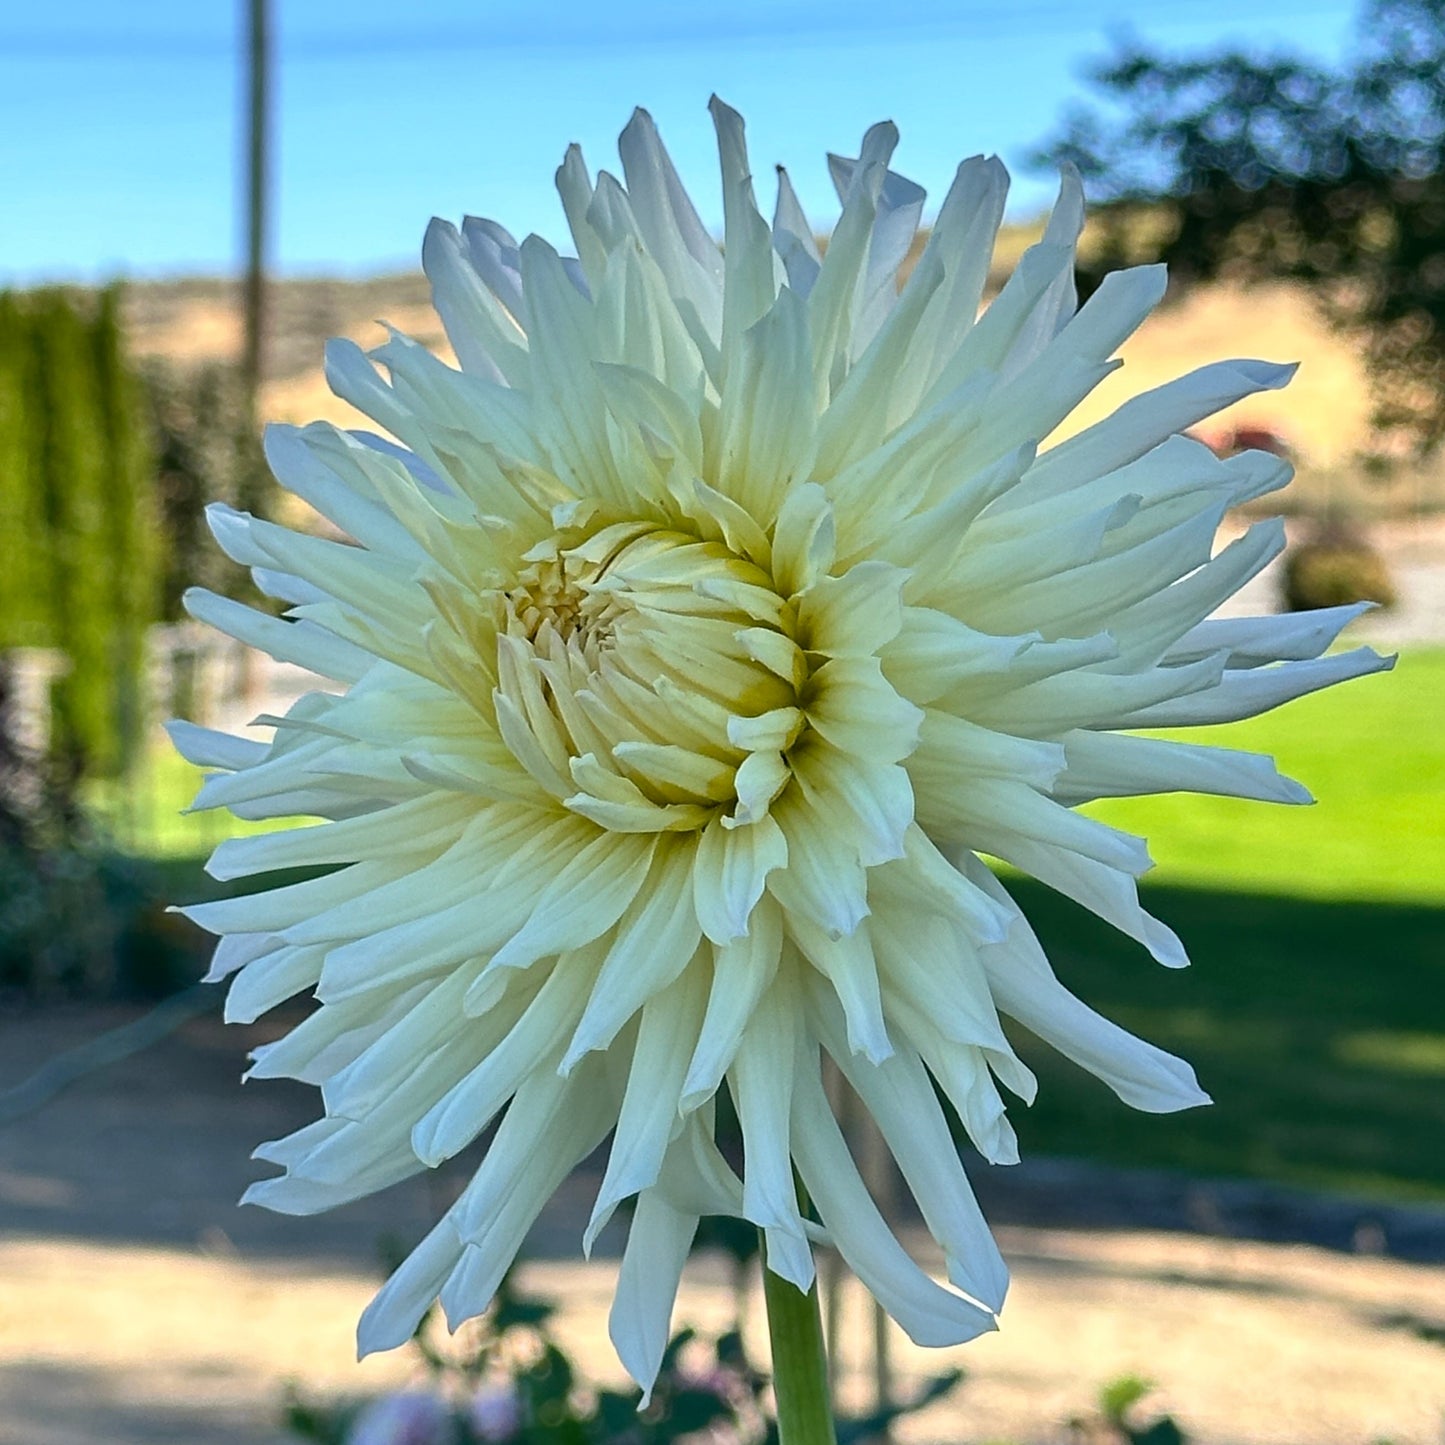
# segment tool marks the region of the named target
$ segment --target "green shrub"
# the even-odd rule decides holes
[[[1367,601],[1389,608],[1398,600],[1387,563],[1359,529],[1339,522],[1323,525],[1313,536],[1293,546],[1286,555],[1284,574],[1284,602],[1288,611],[1301,611]]]
[[[0,665],[0,993],[13,990],[30,997],[125,992],[161,993],[174,986],[174,950],[154,946],[154,891],[143,866],[117,856],[105,843],[77,804],[69,777],[14,741],[9,694],[10,671]]]
[[[7,537],[6,564],[0,571],[0,649],[43,646],[64,652],[70,666],[53,688],[52,747],[69,772],[111,777],[125,772],[142,743],[145,630],[159,615],[159,545],[147,403],[140,382],[124,357],[115,290],[92,297],[54,287],[27,293],[0,293],[0,535]]]
[[[180,598],[188,587],[200,585],[230,596],[251,596],[254,590],[246,571],[230,561],[211,540],[204,517],[205,506],[218,500],[259,515],[266,515],[275,490],[262,453],[259,434],[248,409],[236,367],[216,363],[184,368],[153,358],[146,362],[143,371],[153,440],[157,519],[165,544],[160,580],[160,614],[166,621],[178,620],[183,614]]]

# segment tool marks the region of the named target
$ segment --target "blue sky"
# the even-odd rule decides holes
[[[1014,170],[1013,214],[1038,212],[1053,186],[1022,163],[1069,102],[1085,95],[1084,69],[1123,28],[1171,52],[1235,41],[1338,57],[1349,33],[1353,6],[1330,0],[984,0],[730,0],[726,5],[636,0],[534,0],[523,6],[424,0],[405,8],[390,0],[274,0],[278,29],[277,170],[271,256],[280,272],[360,274],[414,265],[426,219],[475,212],[561,240],[561,213],[550,180],[568,142],[579,140],[593,169],[615,165],[614,138],[637,103],[651,109],[707,221],[720,217],[707,98],[715,90],[747,116],[755,173],[786,163],[808,214],[822,227],[837,209],[822,161],[827,149],[852,154],[866,125],[888,116],[903,130],[895,165],[940,198],[960,157],[995,150]],[[237,53],[241,0],[51,0],[0,12],[0,282],[229,272],[237,265],[241,96]]]

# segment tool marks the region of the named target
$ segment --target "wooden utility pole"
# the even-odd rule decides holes
[[[246,409],[253,425],[257,422],[258,395],[263,372],[263,346],[266,318],[266,243],[268,218],[270,138],[270,0],[245,0],[247,13],[246,73],[247,79],[247,160],[246,223],[247,255],[244,297],[244,338],[241,377]]]
[[[241,432],[236,439],[239,471],[234,502],[241,510],[265,515],[268,484],[257,438],[261,421],[259,395],[263,375],[267,304],[266,253],[270,183],[270,79],[271,61],[270,0],[245,0],[247,23],[244,49],[247,86],[246,269],[243,300],[244,334],[240,376],[242,412]],[[250,702],[258,691],[257,654],[243,648],[237,680],[238,693]]]

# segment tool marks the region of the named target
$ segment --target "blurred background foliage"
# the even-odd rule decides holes
[[[160,615],[167,622],[183,618],[181,598],[187,588],[198,585],[255,602],[259,599],[246,573],[213,545],[204,517],[205,505],[220,500],[262,517],[273,511],[274,486],[262,454],[260,435],[234,365],[209,359],[190,367],[153,354],[139,362],[154,460],[155,516],[163,546],[158,578]]]
[[[237,595],[250,585],[208,540],[202,508],[216,499],[262,514],[283,511],[264,467],[239,360],[238,287],[227,281],[196,279],[98,290],[56,289],[0,294],[0,535],[17,539],[0,571],[0,675],[6,725],[0,783],[0,988],[30,995],[166,992],[196,978],[207,944],[161,902],[215,894],[199,864],[233,821],[183,814],[199,778],[157,739],[154,723],[184,692],[183,667],[158,675],[151,648],[180,617],[180,594],[196,583]],[[1024,1124],[1039,1149],[1319,1183],[1445,1194],[1438,1149],[1445,1046],[1438,939],[1445,908],[1445,655],[1436,639],[1411,646],[1398,672],[1222,731],[1212,742],[1273,753],[1326,802],[1312,814],[1212,798],[1123,800],[1098,807],[1102,817],[1151,838],[1158,866],[1145,880],[1146,901],[1181,928],[1202,965],[1184,980],[1153,973],[1136,949],[1025,880],[1010,880],[1084,996],[1199,1063],[1208,1089],[1237,1097],[1229,1128],[1159,1129],[1100,1098],[1074,1111],[1075,1091],[1046,1089]],[[1285,282],[1310,298],[1366,355],[1379,384],[1379,426],[1362,453],[1434,455],[1431,488],[1390,500],[1395,516],[1418,519],[1439,508],[1445,383],[1445,9],[1437,0],[1372,0],[1347,68],[1233,51],[1172,58],[1128,44],[1098,71],[1101,104],[1067,117],[1045,154],[1080,165],[1096,210],[1082,250],[1085,289],[1114,264],[1167,260],[1178,299],[1222,281]],[[260,414],[303,418],[326,408],[318,361],[327,334],[359,335],[381,313],[444,352],[422,277],[409,275],[354,282],[326,279],[273,281]],[[1399,593],[1389,559],[1334,503],[1334,482],[1306,467],[1294,504],[1318,524],[1300,531],[1288,575],[1290,606]],[[43,739],[17,727],[16,648],[63,654]],[[1002,235],[995,284],[1038,228],[1020,223]],[[1215,443],[1223,449],[1279,442],[1237,426]],[[1337,1101],[1335,1124],[1308,1117],[1311,1097]]]
[[[158,678],[159,625],[178,620],[183,590],[200,583],[234,595],[250,595],[245,575],[207,543],[203,506],[220,498],[264,512],[270,488],[256,432],[231,365],[180,367],[153,358],[140,365],[128,355],[123,292],[113,285],[97,292],[64,287],[0,293],[0,534],[8,540],[0,576],[0,985],[39,995],[163,992],[194,975],[196,940],[163,915],[159,879],[122,834],[138,806],[157,803],[172,815],[189,800],[168,792],[156,799],[156,710],[172,700]]]
[[[1432,454],[1445,438],[1445,12],[1438,0],[1373,0],[1363,9],[1348,67],[1340,71],[1287,54],[1270,57],[1234,49],[1171,57],[1129,41],[1092,73],[1103,103],[1074,109],[1039,159],[1078,166],[1095,205],[1096,238],[1083,271],[1086,290],[1119,264],[1164,260],[1176,285],[1217,279],[1286,280],[1304,285],[1331,321],[1364,347],[1372,375],[1381,448]]]
[[[119,286],[96,292],[57,288],[0,293],[0,531],[13,540],[0,573],[0,650],[46,648],[63,652],[67,665],[52,683],[48,747],[54,762],[76,777],[113,777],[128,771],[144,743],[147,628],[182,617],[180,598],[186,587],[205,584],[234,595],[246,589],[245,575],[208,543],[203,507],[219,499],[264,515],[272,489],[255,427],[232,366],[210,362],[187,368],[152,357],[140,365],[127,355]]]
[[[52,752],[68,772],[113,775],[123,770],[141,744],[145,630],[160,617],[160,535],[156,523],[156,475],[143,389],[124,353],[114,288],[91,298],[49,288],[23,295],[0,293],[0,528],[12,544],[0,576],[0,647],[55,648],[65,654],[69,665],[53,684],[50,736]]]

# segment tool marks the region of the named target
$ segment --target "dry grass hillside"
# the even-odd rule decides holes
[[[1208,361],[1241,356],[1302,363],[1289,389],[1246,400],[1208,424],[1208,440],[1237,428],[1262,429],[1280,435],[1294,450],[1301,468],[1293,505],[1308,508],[1334,503],[1366,515],[1445,507],[1445,472],[1437,466],[1422,474],[1402,471],[1386,482],[1366,478],[1356,458],[1370,448],[1368,380],[1356,347],[1324,326],[1304,292],[1284,286],[1208,286],[1172,295],[1120,352],[1124,365],[1081,406],[1065,430],[1086,426],[1128,398]],[[267,419],[300,422],[320,418],[355,426],[358,416],[329,393],[321,369],[321,347],[328,336],[344,335],[367,347],[384,340],[383,320],[449,356],[421,274],[407,274],[356,281],[287,279],[274,287],[272,336],[263,405]],[[240,334],[236,287],[220,280],[138,284],[129,293],[129,323],[134,346],[141,354],[165,356],[184,365],[231,358],[238,353]],[[1032,236],[1021,226],[1001,236],[1000,259],[1010,264]]]

